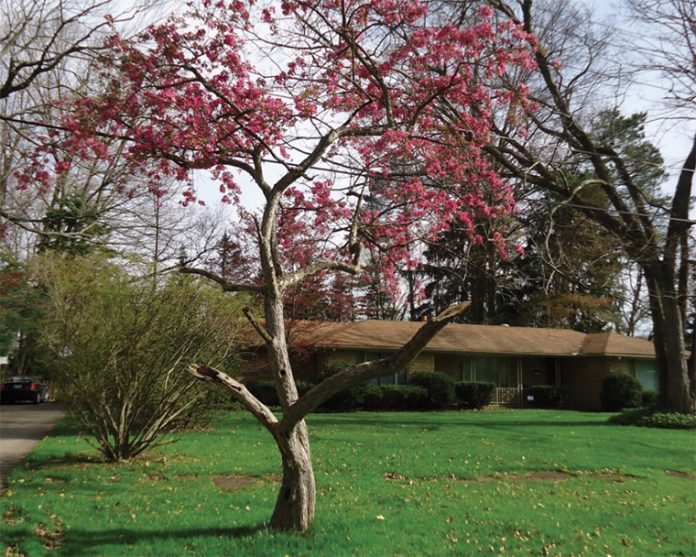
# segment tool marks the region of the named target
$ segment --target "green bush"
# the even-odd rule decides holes
[[[462,405],[468,408],[473,408],[478,409],[490,404],[494,396],[496,387],[495,383],[489,382],[460,382],[455,384],[455,390],[456,396]]]
[[[560,405],[562,397],[562,393],[560,389],[551,385],[533,385],[524,390],[524,403],[527,405],[542,408],[554,408]],[[531,400],[527,397],[532,397],[532,400]]]
[[[238,365],[229,344],[242,336],[238,318],[241,311],[240,302],[225,296],[223,292],[191,277],[172,275],[155,282],[149,277],[137,277],[100,255],[84,258],[54,254],[43,254],[31,262],[32,277],[44,292],[42,317],[38,327],[39,341],[42,352],[52,356],[53,374],[51,378],[72,414],[108,461],[129,460],[165,441],[172,430],[193,427],[205,422],[206,411],[219,402],[220,394],[185,371],[188,362],[204,362],[234,376]]]
[[[618,411],[627,408],[632,408],[640,406],[642,389],[640,384],[636,378],[628,373],[620,372],[612,372],[603,381],[601,389],[601,400],[603,408],[607,411]]]
[[[650,390],[641,392],[641,405],[644,407],[653,407],[657,405],[659,397],[659,393],[655,391]]]
[[[259,401],[268,406],[275,406],[280,405],[275,387],[272,381],[264,380],[250,380],[245,383],[246,387]]]
[[[665,412],[650,408],[639,408],[625,411],[610,418],[609,423],[617,425],[631,425],[643,427],[678,429],[696,429],[696,414],[692,413]]]
[[[448,376],[444,374],[435,372],[417,372],[412,375],[409,380],[409,384],[422,387],[426,389],[428,399],[426,408],[430,409],[439,409],[446,408],[455,398],[454,381]]]
[[[379,386],[372,384],[370,391],[365,397],[364,406],[366,410],[406,410],[410,411],[423,409],[429,406],[428,391],[423,387],[412,385],[387,385]]]

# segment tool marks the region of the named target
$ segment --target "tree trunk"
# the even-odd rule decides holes
[[[279,530],[306,531],[313,520],[315,511],[316,491],[315,480],[312,465],[306,424],[303,419],[288,435],[279,434],[276,440],[282,456],[283,472],[282,484],[277,499],[270,523],[272,529]]]
[[[654,327],[654,341],[659,375],[660,405],[667,410],[679,412],[692,412],[696,410],[696,406],[691,387],[687,363],[684,336],[684,327],[674,282],[662,268],[648,268],[645,272],[650,299],[650,305]]]

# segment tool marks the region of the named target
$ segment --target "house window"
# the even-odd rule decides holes
[[[658,376],[654,360],[635,360],[635,376],[644,390],[659,391]]]
[[[474,362],[474,374],[476,381],[485,382],[491,382],[498,385],[498,368],[496,359],[492,358],[477,358]]]
[[[474,376],[476,381],[489,382],[495,383],[498,387],[517,387],[517,375],[515,362],[514,358],[478,357],[473,359],[473,363]]]
[[[475,381],[475,358],[463,356],[460,359],[460,369],[462,381]]]

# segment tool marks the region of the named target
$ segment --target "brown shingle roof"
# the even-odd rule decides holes
[[[428,345],[426,350],[436,352],[506,355],[574,356],[584,355],[589,356],[609,355],[618,356],[655,357],[652,342],[609,332],[587,335],[577,331],[558,329],[461,324],[448,324]],[[297,342],[319,348],[356,349],[375,351],[397,349],[407,342],[423,323],[415,322],[366,320],[347,323],[318,323],[304,322],[296,325],[292,335]]]
[[[653,343],[642,339],[620,335],[614,332],[606,332],[586,335],[582,351],[584,355],[632,356],[641,357],[655,357],[654,347]]]

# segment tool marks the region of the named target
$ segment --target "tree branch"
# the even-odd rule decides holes
[[[228,389],[235,400],[239,402],[248,410],[275,436],[277,432],[278,421],[276,417],[267,406],[262,403],[252,394],[248,390],[243,384],[233,379],[226,374],[208,366],[194,364],[190,364],[187,369],[194,377],[219,385]]]
[[[331,260],[320,260],[284,277],[280,285],[284,288],[294,285],[311,276],[320,272],[330,270],[337,270],[356,275],[362,273],[362,266],[358,263],[349,263]]]
[[[686,234],[691,224],[688,222],[690,201],[694,174],[696,167],[696,137],[695,135],[691,149],[685,161],[679,176],[672,201],[670,213],[670,219],[665,242],[664,253],[664,257],[666,261],[670,261],[674,265],[676,258],[677,247],[681,236]]]
[[[281,432],[291,431],[299,421],[323,402],[339,392],[364,381],[386,375],[397,373],[401,371],[414,361],[427,345],[450,321],[463,312],[469,307],[470,302],[464,302],[450,307],[423,325],[405,345],[391,357],[355,365],[329,377],[317,385],[296,401],[285,413],[280,425]]]
[[[245,307],[243,310],[244,315],[253,327],[262,338],[267,345],[272,343],[273,339],[266,329],[254,318],[249,307]]]
[[[252,292],[261,293],[265,290],[262,286],[244,283],[232,283],[226,280],[221,276],[206,270],[197,268],[182,267],[179,272],[186,274],[191,274],[201,276],[209,279],[219,284],[224,292]]]

